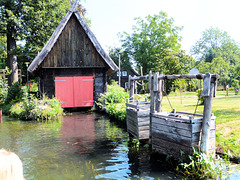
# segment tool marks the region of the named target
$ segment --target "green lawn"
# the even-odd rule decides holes
[[[233,156],[240,158],[240,95],[235,95],[231,91],[227,97],[226,92],[218,91],[217,93],[217,97],[214,98],[213,103],[212,111],[216,117],[216,143],[218,151],[226,151],[226,152],[230,151]],[[197,98],[196,93],[192,92],[188,92],[186,93],[182,93],[182,99],[179,93],[171,93],[168,97],[172,105],[172,107],[178,111],[185,111],[189,112],[194,113],[196,106],[197,102]],[[162,107],[164,111],[170,111],[171,108],[165,95],[163,99]],[[203,105],[197,107],[197,113],[203,113]]]

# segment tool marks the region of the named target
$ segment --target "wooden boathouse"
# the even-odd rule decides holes
[[[153,149],[162,154],[171,155],[177,158],[181,156],[181,150],[188,154],[192,152],[194,148],[209,155],[211,154],[215,154],[215,117],[212,113],[212,101],[216,94],[218,75],[208,73],[204,75],[203,74],[191,75],[160,75],[156,72],[153,76],[150,72],[148,76],[133,77],[129,77],[129,86],[130,98],[127,103],[127,128],[128,132],[140,139],[148,139],[151,141]],[[180,78],[189,79],[203,79],[204,81],[203,89],[204,105],[204,110],[203,114],[200,114],[178,111],[174,109],[170,112],[162,112],[162,104],[163,80],[178,79]],[[143,80],[149,80],[150,98],[150,102],[134,102],[134,90],[136,85],[136,81],[140,81]]]
[[[28,68],[28,71],[39,77],[40,87],[40,93],[43,93],[50,97],[54,96],[60,100],[63,108],[80,107],[91,107],[101,94],[106,91],[107,76],[117,71],[118,68],[109,56],[108,56],[99,43],[82,16],[78,11],[75,3],[64,17],[49,40],[39,54],[37,55]]]

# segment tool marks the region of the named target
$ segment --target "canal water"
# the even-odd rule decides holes
[[[15,152],[23,162],[25,179],[63,180],[94,179],[182,179],[174,174],[162,160],[147,152],[147,146],[139,147],[135,140],[130,139],[124,127],[113,122],[105,115],[92,112],[78,112],[54,121],[36,122],[38,121],[21,121],[13,119],[7,117],[3,117],[3,122],[0,123],[0,147]],[[239,178],[240,174],[234,174],[232,178]]]

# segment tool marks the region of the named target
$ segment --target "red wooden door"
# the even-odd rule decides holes
[[[65,108],[66,107],[74,107],[74,101],[72,93],[73,95],[73,78],[71,77],[55,77],[55,95],[57,99],[61,102],[61,107]]]
[[[93,77],[89,76],[83,76],[79,77],[74,77],[74,97],[75,107],[89,107],[93,106]]]
[[[55,95],[57,99],[59,99],[62,104],[61,107],[65,108],[66,107],[89,107],[93,106],[93,77],[91,76],[78,76],[76,77],[55,77]]]

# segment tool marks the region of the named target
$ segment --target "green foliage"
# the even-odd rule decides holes
[[[231,86],[232,80],[236,79],[240,80],[238,72],[240,63],[240,50],[239,46],[227,33],[216,28],[211,27],[203,32],[202,36],[191,49],[191,54],[197,58],[197,67],[200,73],[204,73],[208,72],[212,73],[216,73],[220,75],[219,84],[225,86],[228,84]]]
[[[143,74],[148,74],[150,70],[153,72],[159,72],[163,74],[185,74],[189,72],[193,58],[187,55],[186,55],[184,51],[180,50],[180,42],[181,38],[179,35],[181,28],[174,25],[174,21],[172,18],[168,18],[166,12],[160,12],[159,14],[145,17],[145,19],[140,18],[136,18],[136,25],[133,26],[133,33],[129,34],[125,32],[121,35],[122,49],[124,49],[124,53],[129,57],[125,59],[130,59],[139,67],[143,67]],[[166,87],[167,93],[169,93],[174,82],[170,80],[166,82]]]
[[[198,152],[194,149],[194,150],[193,154],[188,156],[188,158],[179,164],[176,169],[178,173],[179,173],[185,177],[185,178],[196,179],[212,179],[221,178],[223,174],[223,168],[221,163],[223,163],[223,160],[219,159],[221,160],[215,161],[211,156],[207,156],[206,154]],[[226,166],[226,163],[223,165]]]
[[[126,119],[126,107],[125,103],[127,98],[129,97],[128,93],[125,92],[123,88],[118,86],[116,82],[113,82],[113,84],[107,86],[108,90],[108,92],[101,94],[100,98],[98,100],[97,104],[102,110],[104,107],[104,99],[105,101],[105,109],[108,114],[117,119],[122,120],[122,121]]]
[[[7,97],[8,90],[8,86],[7,81],[1,78],[0,79],[0,104],[4,103]]]
[[[177,34],[180,32],[181,28],[174,25],[174,21],[172,18],[168,18],[166,12],[160,12],[158,15],[148,16],[144,19],[140,18],[136,18],[136,25],[133,26],[133,33],[129,34],[125,32],[121,35],[122,47],[129,57],[131,59],[140,67],[141,65],[143,68],[143,73],[146,74],[151,70],[154,72],[160,72],[165,74],[169,74],[178,73],[178,71],[183,71],[188,69],[189,63],[192,59],[191,57],[186,55],[183,51],[180,51],[180,43],[181,37]]]
[[[17,102],[21,100],[22,98],[23,92],[19,83],[17,82],[16,82],[12,84],[13,85],[9,87],[8,90],[7,96],[5,102],[6,104],[10,104],[12,102]]]
[[[240,89],[239,88],[239,80],[234,79],[232,83],[232,87],[234,88],[235,95],[237,95],[238,94]]]
[[[39,100],[32,95],[33,94],[28,94],[27,88],[25,85],[23,92],[23,97],[21,102],[18,102],[11,106],[10,111],[10,116],[18,118],[27,120],[30,119],[38,119],[36,120],[43,119],[41,120],[49,119],[53,119],[57,117],[63,113],[63,109],[61,108],[60,103],[57,99],[53,98],[54,99],[50,99],[44,96],[42,100]]]
[[[204,97],[202,96],[202,92],[203,90],[202,89],[198,89],[197,91],[197,95],[199,103],[199,105],[203,105],[204,103]]]
[[[125,103],[127,98],[128,98],[128,93],[126,93],[124,89],[118,85],[117,86],[117,82],[112,82],[112,84],[107,86],[108,91],[105,93],[100,95],[102,96],[97,100],[100,102],[102,102],[104,98],[105,100],[106,105],[108,103]]]

